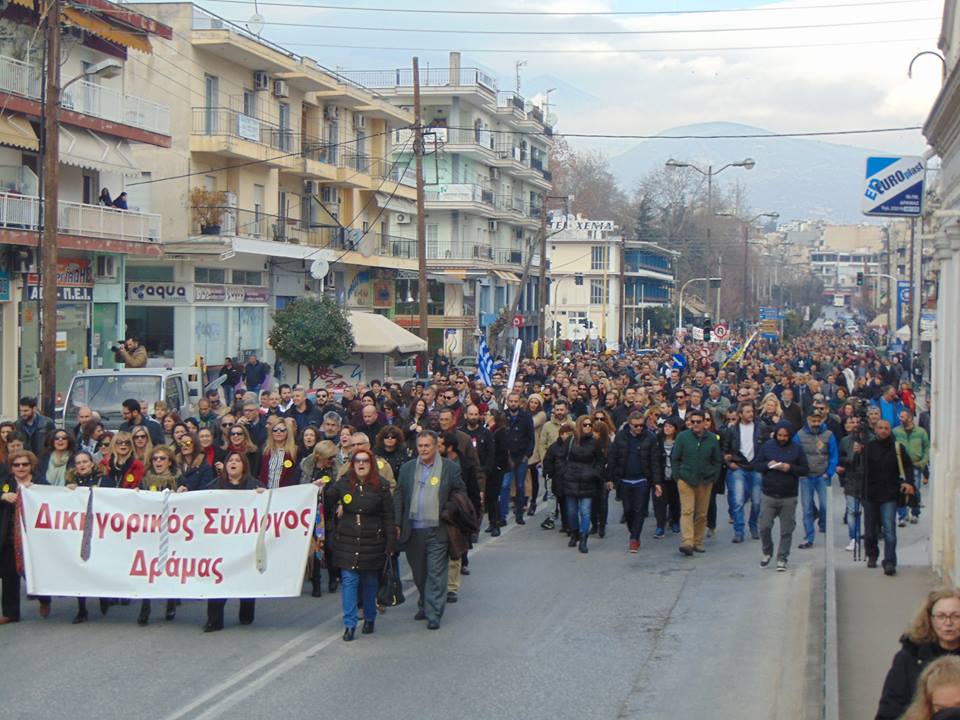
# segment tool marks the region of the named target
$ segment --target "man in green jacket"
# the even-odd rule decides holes
[[[923,470],[928,465],[930,445],[929,437],[925,430],[915,424],[912,410],[905,408],[899,412],[900,425],[893,429],[893,438],[905,448],[913,466],[916,502],[910,511],[909,521],[915,525],[918,521],[920,510],[920,495],[921,481],[926,482],[923,478]],[[898,525],[903,528],[907,522],[908,506],[898,507]]]
[[[705,553],[704,542],[706,518],[713,483],[719,475],[722,465],[722,454],[717,436],[704,429],[704,411],[690,410],[685,418],[690,427],[678,435],[671,454],[672,467],[680,498],[682,539],[679,551],[688,557],[694,552]]]

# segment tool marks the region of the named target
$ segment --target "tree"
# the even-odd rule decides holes
[[[273,315],[274,325],[269,334],[269,342],[279,358],[307,367],[310,377],[310,387],[319,378],[324,369],[344,363],[351,357],[355,343],[351,325],[344,310],[331,299],[325,296],[318,299],[300,298]]]
[[[625,194],[619,187],[609,166],[608,157],[597,151],[578,151],[571,148],[564,138],[558,138],[551,149],[550,165],[553,181],[551,196],[558,197],[575,196],[568,212],[596,220],[613,220],[620,228],[627,229],[631,222],[630,205]]]

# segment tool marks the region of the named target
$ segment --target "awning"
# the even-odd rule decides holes
[[[232,237],[229,247],[234,253],[243,253],[263,256],[310,261],[317,259],[327,259],[331,252],[328,248],[322,248],[286,243],[260,240],[238,237]]]
[[[9,145],[39,152],[39,143],[38,138],[31,124],[22,116],[14,114],[2,114],[0,118],[0,144]]]
[[[427,275],[428,280],[432,280],[443,284],[456,285],[464,285],[464,280],[457,276],[456,272],[444,271],[442,272],[428,272]],[[397,279],[417,280],[419,276],[418,272],[414,271],[401,269],[397,271]]]
[[[354,353],[361,354],[367,353],[377,354],[401,355],[427,351],[427,342],[391,321],[387,317],[373,313],[351,311],[347,313],[353,332],[355,342]]]
[[[519,276],[515,273],[504,271],[497,270],[493,270],[493,274],[506,282],[514,284],[520,284],[521,280]]]
[[[93,131],[74,127],[68,128],[60,126],[60,161],[69,165],[106,172],[118,173],[131,177],[139,177],[143,174],[134,162],[130,146],[126,139],[109,137]]]
[[[415,202],[408,199],[377,192],[375,196],[376,202],[378,207],[387,209],[396,212],[411,215],[417,215],[417,207]]]
[[[150,42],[146,36],[137,32],[132,28],[122,28],[106,21],[88,12],[68,7],[62,7],[61,11],[64,17],[72,23],[104,39],[121,46],[135,49],[148,54],[152,51]]]

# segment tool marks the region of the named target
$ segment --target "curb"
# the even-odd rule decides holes
[[[830,512],[827,525],[825,547],[824,619],[823,660],[823,689],[822,716],[823,720],[839,720],[838,642],[837,600],[834,535],[835,513]],[[837,497],[835,491],[828,494],[828,502],[831,506]]]

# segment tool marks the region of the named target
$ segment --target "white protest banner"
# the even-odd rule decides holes
[[[516,339],[515,346],[507,386],[507,392],[512,392],[518,369],[521,355],[522,341],[521,339]]]
[[[86,528],[89,490],[34,485],[22,490],[22,541],[28,592],[37,595],[143,598],[233,598],[284,597],[300,595],[317,502],[317,487],[311,484],[277,489],[271,492],[213,490],[170,494],[168,507],[164,515],[163,493],[101,488],[94,489],[90,509],[92,525]]]

